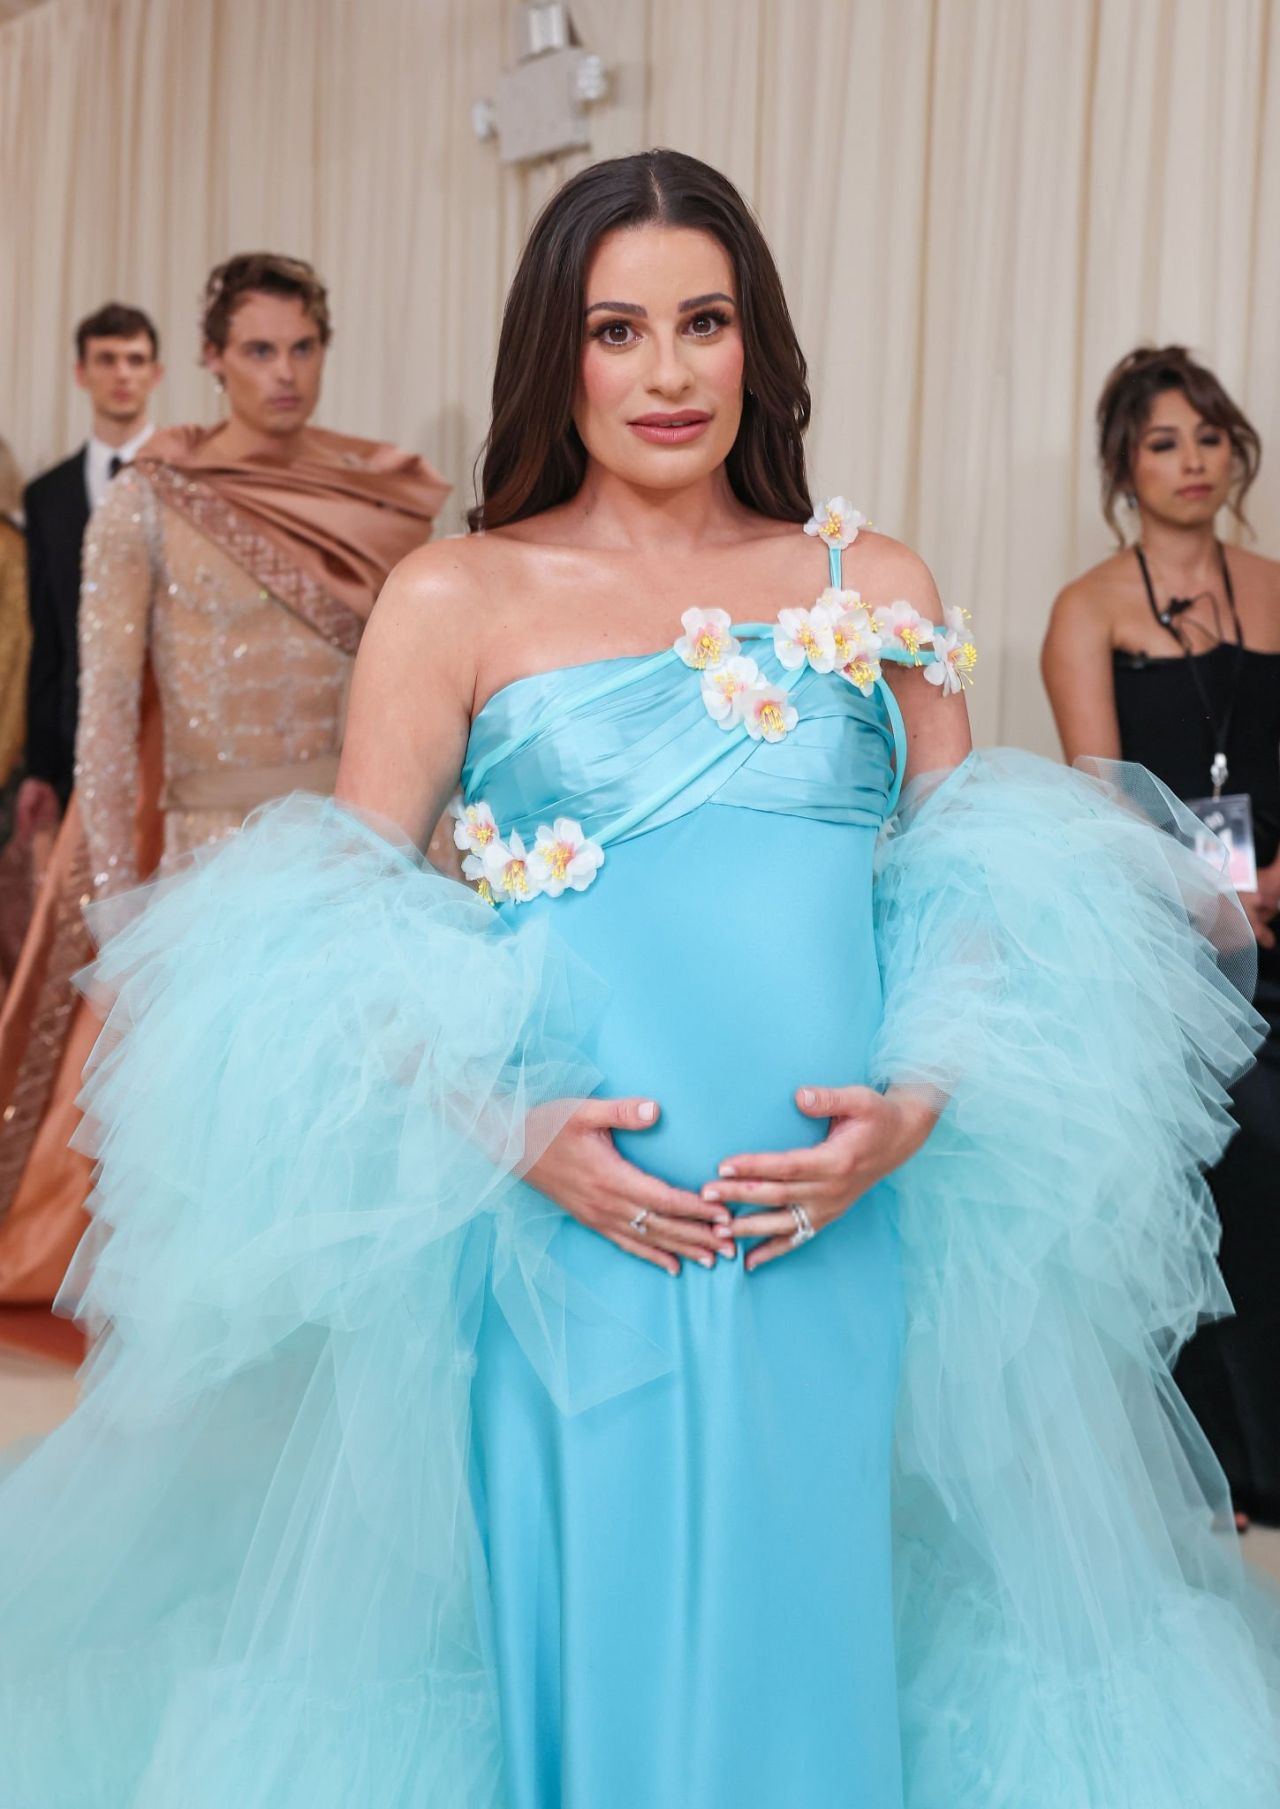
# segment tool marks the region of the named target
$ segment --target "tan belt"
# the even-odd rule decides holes
[[[162,790],[161,807],[166,810],[191,811],[214,810],[246,811],[296,790],[331,796],[335,786],[340,756],[328,752],[308,760],[267,767],[225,767],[192,772],[169,779]]]

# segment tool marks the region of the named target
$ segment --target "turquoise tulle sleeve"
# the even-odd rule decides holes
[[[92,1236],[81,1249],[67,1285],[79,1313],[127,1328],[130,1345],[179,1341],[197,1384],[245,1366],[302,1324],[355,1330],[386,1309],[387,1288],[425,1252],[477,1217],[510,1219],[520,1195],[511,1183],[559,1127],[553,1103],[591,1092],[596,1077],[582,1058],[600,989],[541,924],[515,937],[469,889],[437,874],[415,853],[336,805],[301,795],[260,812],[245,833],[169,880],[96,907],[90,918],[103,952],[83,983],[108,1023],[87,1068],[82,1143],[100,1162]]]
[[[4,1523],[27,1548],[26,1574],[2,1590],[3,1801],[19,1808],[278,1809],[278,1805],[496,1804],[500,1772],[480,1540],[470,1501],[468,1399],[478,1313],[502,1309],[563,1409],[591,1404],[575,1388],[642,1381],[654,1354],[569,1293],[545,1254],[553,1219],[520,1176],[596,1077],[581,1053],[601,989],[537,924],[514,936],[484,903],[339,806],[300,796],[263,809],[240,835],[167,881],[98,914],[102,953],[86,983],[108,1018],[86,1079],[84,1143],[98,1158],[93,1231],[67,1283],[73,1305],[104,1332],[88,1364],[82,1409],[7,1479]],[[569,1359],[574,1336],[591,1339],[591,1368]]]
[[[872,1078],[927,1087],[945,1107],[927,1144],[896,1178],[909,1317],[897,1449],[898,1608],[909,1804],[989,1809],[1016,1780],[1041,1779],[1035,1809],[1262,1806],[1279,1802],[1276,1611],[1244,1580],[1220,1472],[1169,1377],[1170,1359],[1201,1317],[1229,1310],[1214,1258],[1219,1227],[1201,1174],[1231,1134],[1225,1089],[1247,1064],[1263,1028],[1247,1003],[1253,939],[1224,881],[1189,851],[1181,807],[1139,768],[1070,771],[1005,751],[909,788],[900,830],[881,846],[876,915],[887,1005]]]

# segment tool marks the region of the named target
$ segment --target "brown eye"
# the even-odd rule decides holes
[[[632,329],[628,323],[616,320],[605,323],[596,330],[593,336],[600,342],[609,346],[620,347],[629,343]]]

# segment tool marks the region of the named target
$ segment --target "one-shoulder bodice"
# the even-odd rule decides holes
[[[669,648],[647,656],[625,656],[541,672],[513,682],[491,697],[474,721],[463,771],[464,797],[485,799],[506,836],[514,830],[531,843],[538,824],[565,816],[580,822],[586,834],[606,847],[668,823],[705,804],[728,805],[843,824],[878,825],[884,818],[894,779],[894,732],[880,687],[870,697],[825,673],[784,670],[772,648],[772,627],[749,623],[734,630],[765,676],[787,692],[800,717],[783,741],[772,742],[722,730],[705,710],[698,679]]]
[[[841,497],[820,505],[805,529],[827,543],[829,585],[810,607],[781,608],[776,622],[733,625],[723,610],[687,610],[681,618],[685,636],[653,654],[617,656],[551,669],[514,680],[491,697],[472,722],[463,769],[456,840],[469,852],[463,870],[493,902],[525,903],[543,889],[556,898],[591,884],[609,849],[712,805],[861,829],[878,828],[894,810],[904,775],[906,740],[901,711],[883,676],[883,662],[921,666],[929,682],[948,692],[968,683],[976,654],[962,611],[947,611],[945,626],[933,625],[906,599],[870,608],[842,582],[842,555],[862,520]]]

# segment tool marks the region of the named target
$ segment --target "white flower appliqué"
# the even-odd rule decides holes
[[[564,817],[537,828],[534,847],[530,851],[517,831],[503,839],[490,806],[481,801],[464,806],[459,796],[448,807],[455,819],[454,840],[465,852],[461,870],[485,902],[526,903],[541,895],[558,898],[567,890],[582,892],[592,883],[606,856],[600,845],[586,837],[579,823]]]
[[[537,896],[540,888],[531,872],[526,848],[522,838],[516,831],[507,840],[497,839],[488,843],[479,857],[483,877],[488,884],[495,898],[524,904]],[[469,864],[464,860],[464,873]]]
[[[927,682],[941,687],[943,695],[954,694],[971,685],[978,656],[977,649],[968,629],[969,613],[959,608],[944,609],[946,628],[944,633],[934,632],[933,647],[936,659],[924,670]]]
[[[742,702],[758,684],[760,675],[756,662],[748,657],[736,656],[703,673],[701,687],[702,698],[708,714],[725,730],[731,729],[742,720]]]
[[[673,643],[674,651],[687,666],[700,671],[713,669],[739,652],[740,644],[731,633],[731,619],[727,611],[719,609],[706,610],[690,609],[682,613],[681,622],[686,633]]]
[[[774,649],[779,662],[788,670],[798,670],[806,664],[819,673],[832,673],[837,663],[835,628],[839,613],[827,607],[827,599],[841,593],[827,591],[812,608],[787,608],[780,611],[773,633]]]
[[[832,670],[866,695],[870,695],[881,672],[878,655],[881,647],[880,620],[864,605],[857,591],[830,588],[823,592],[816,606],[831,618],[835,657]]]
[[[922,665],[921,650],[934,644],[935,626],[906,600],[899,600],[889,604],[879,612],[878,623],[883,642],[906,654],[917,665]]]
[[[775,743],[781,741],[795,727],[798,720],[798,711],[789,701],[786,691],[781,686],[765,683],[756,686],[742,697],[738,706],[744,726],[752,739]]]
[[[591,885],[604,859],[603,849],[585,836],[580,825],[571,819],[561,818],[555,820],[552,826],[540,825],[537,830],[534,848],[527,861],[528,876],[538,891],[552,898],[559,898],[567,888],[580,893]]]
[[[488,805],[482,802],[465,806],[460,795],[451,800],[448,813],[455,818],[453,834],[456,847],[474,856],[480,856],[488,845],[499,839],[498,826]]]
[[[870,525],[868,518],[855,508],[849,500],[840,495],[817,503],[814,514],[803,528],[807,535],[820,537],[827,546],[843,550],[855,541],[861,528]]]

